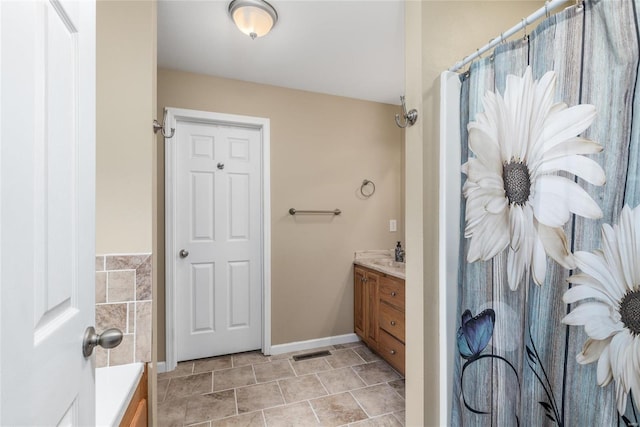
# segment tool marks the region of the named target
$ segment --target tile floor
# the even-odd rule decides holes
[[[208,427],[231,426],[359,426],[403,426],[405,414],[405,389],[403,377],[360,342],[268,357],[258,352],[251,352],[179,363],[176,370],[158,375],[158,426],[189,426]],[[292,355],[329,349],[331,356],[294,361]]]

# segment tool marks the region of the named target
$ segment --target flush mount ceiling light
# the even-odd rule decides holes
[[[253,39],[266,35],[276,23],[278,18],[276,10],[268,2],[261,0],[233,0],[229,5],[229,13],[236,26],[244,33],[248,35]]]

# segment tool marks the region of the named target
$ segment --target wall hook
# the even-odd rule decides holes
[[[398,114],[395,115],[395,121],[398,127],[403,128],[407,128],[405,127],[412,126],[417,120],[418,114],[416,109],[412,109],[407,113],[405,101],[405,96],[400,96],[402,107],[403,112],[404,124],[401,124],[400,119],[400,115]]]
[[[163,137],[167,139],[173,137],[175,133],[175,128],[171,128],[171,130],[170,134],[166,134],[164,129],[166,124],[166,116],[167,112],[165,108],[163,120],[163,124],[161,125],[155,118],[153,121],[153,127],[154,133],[156,133],[160,130],[162,131],[161,133]]]

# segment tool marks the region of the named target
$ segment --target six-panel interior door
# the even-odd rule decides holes
[[[176,297],[177,321],[176,340],[178,361],[194,359],[257,349],[261,347],[262,322],[261,209],[261,131],[257,129],[178,121],[175,142],[177,146],[176,242]]]
[[[94,324],[95,298],[95,3],[89,0],[75,1],[0,1],[0,204],[0,267],[1,275],[0,298],[0,426],[95,425],[94,367],[91,358],[85,359],[82,353],[82,338],[86,327]]]

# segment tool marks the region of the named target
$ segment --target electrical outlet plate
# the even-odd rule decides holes
[[[393,232],[397,231],[397,222],[395,219],[391,219],[389,222],[389,231],[392,232]]]

